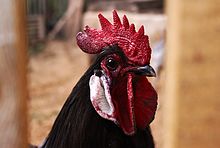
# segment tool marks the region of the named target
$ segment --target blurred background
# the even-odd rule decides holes
[[[27,17],[22,17],[24,32],[27,32],[22,36],[18,37],[19,41],[26,40],[23,47],[26,48],[24,56],[28,58],[24,63],[26,71],[22,75],[27,75],[24,85],[27,89],[27,118],[29,129],[28,142],[37,145],[42,143],[50,130],[55,119],[66,99],[75,85],[82,75],[95,58],[84,53],[77,47],[75,39],[76,34],[83,29],[85,25],[95,28],[100,28],[97,16],[100,12],[111,21],[112,19],[112,10],[117,10],[120,17],[126,14],[130,22],[134,23],[137,29],[143,24],[145,28],[145,32],[149,37],[152,50],[152,55],[151,64],[157,72],[157,77],[150,80],[158,92],[159,96],[157,113],[155,119],[151,125],[156,145],[156,148],[193,147],[204,148],[208,146],[215,148],[220,146],[219,140],[220,136],[219,120],[220,114],[219,108],[220,102],[219,83],[219,49],[220,15],[220,4],[217,0],[200,2],[165,0],[26,0],[25,8],[17,7],[15,9],[22,9],[24,13],[18,13],[18,18],[22,15]],[[1,0],[3,1],[0,12],[0,40],[1,54],[0,91],[4,84],[9,82],[3,82],[4,76],[4,72],[8,67],[4,66],[4,55],[11,55],[3,51],[11,47],[9,42],[6,47],[4,42],[14,40],[7,32],[19,33],[10,28],[17,16],[10,15],[10,9],[16,5],[21,5],[14,1]],[[4,123],[0,116],[0,122]],[[14,65],[19,65],[15,61]],[[7,21],[6,25],[2,23]]]

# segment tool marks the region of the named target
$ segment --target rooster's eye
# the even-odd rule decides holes
[[[117,70],[118,64],[119,63],[112,58],[108,58],[110,59],[107,59],[106,64],[107,68],[112,71],[114,71],[116,68]]]

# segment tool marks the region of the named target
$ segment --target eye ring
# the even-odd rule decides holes
[[[106,65],[109,70],[113,71],[117,69],[119,64],[118,63],[115,59],[111,58],[108,58],[106,61]]]

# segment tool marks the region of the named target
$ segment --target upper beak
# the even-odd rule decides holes
[[[150,77],[156,77],[156,73],[154,69],[149,65],[147,65],[145,66],[138,67],[131,69],[133,70],[129,70],[131,71],[138,75],[142,75]]]

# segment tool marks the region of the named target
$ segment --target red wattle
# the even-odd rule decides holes
[[[136,77],[134,82],[133,83],[134,101],[134,107],[136,126],[141,129],[145,129],[154,118],[155,113],[157,108],[157,94],[155,90],[149,82],[145,76],[138,76],[140,77]]]
[[[135,131],[135,125],[134,116],[133,105],[134,107],[133,101],[132,82],[132,76],[129,74],[128,76],[120,78],[120,80],[116,82],[116,85],[112,87],[112,100],[115,107],[116,115],[116,119],[119,124],[120,128],[121,127],[125,134],[130,135],[134,133]],[[128,90],[130,90],[129,94],[128,91]]]
[[[138,76],[130,74],[126,75],[128,76],[122,77],[112,86],[112,92],[111,92],[113,104],[114,104],[115,108],[116,119],[125,134],[130,135],[134,134],[136,129],[137,128],[142,129],[146,128],[153,119],[156,111],[157,105],[157,94],[156,92],[145,76]]]

